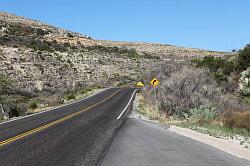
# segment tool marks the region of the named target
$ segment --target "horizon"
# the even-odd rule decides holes
[[[246,21],[250,16],[247,10],[250,6],[250,2],[246,0],[242,0],[236,3],[234,0],[225,1],[225,0],[218,2],[214,0],[205,2],[199,2],[196,0],[192,0],[187,3],[181,0],[171,1],[166,2],[159,0],[152,2],[139,0],[135,2],[131,1],[126,1],[126,3],[121,3],[111,0],[107,2],[100,2],[96,0],[82,2],[78,0],[72,4],[67,0],[49,2],[48,0],[33,4],[31,0],[22,1],[0,2],[0,11],[35,20],[40,21],[53,26],[92,37],[93,39],[100,40],[135,42],[154,43],[166,45],[172,45],[180,47],[196,48],[206,50],[226,52],[236,49],[242,49],[246,44],[250,43],[250,35],[247,28],[250,26],[250,23]],[[152,8],[152,13],[148,12]],[[83,17],[85,21],[81,21]],[[42,15],[40,11],[43,11]]]

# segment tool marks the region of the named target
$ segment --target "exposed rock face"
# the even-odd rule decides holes
[[[250,69],[247,70],[242,72],[241,75],[239,83],[240,92],[241,91],[243,95],[245,95],[249,96],[250,94]]]
[[[59,90],[66,89],[70,87],[82,85],[92,85],[115,86],[119,84],[132,85],[138,80],[143,77],[145,73],[158,63],[165,61],[173,64],[178,63],[184,64],[189,62],[191,58],[195,56],[214,55],[224,55],[229,53],[212,52],[196,49],[183,48],[167,45],[144,43],[118,42],[94,40],[87,36],[54,27],[43,23],[4,13],[0,13],[0,72],[6,74],[12,78],[20,88],[30,91],[37,92],[45,91],[53,93]]]

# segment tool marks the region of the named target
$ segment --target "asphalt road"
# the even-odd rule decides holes
[[[49,111],[5,123],[0,124],[0,165],[3,166],[40,166],[61,165],[59,166],[78,165],[98,165],[100,162],[106,149],[113,137],[125,120],[132,106],[132,102],[128,106],[128,102],[132,100],[131,97],[135,90],[136,89],[125,89],[113,88],[100,93],[85,100]],[[127,108],[125,112],[123,108]]]
[[[250,166],[250,162],[246,160],[240,159],[217,149],[213,147],[203,143],[198,142],[189,138],[183,136],[167,130],[162,126],[158,124],[137,119],[128,118],[122,129],[118,133],[111,144],[109,149],[106,154],[102,162],[102,166]]]

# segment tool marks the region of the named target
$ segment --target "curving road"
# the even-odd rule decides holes
[[[161,125],[137,119],[130,118],[126,121],[125,125],[121,128],[130,112],[136,89],[128,88],[112,88],[81,101],[52,110],[40,113],[3,123],[0,123],[0,166],[58,166],[83,165],[92,166],[96,165],[109,166],[208,166],[212,165],[219,166],[249,166],[250,162],[245,160],[240,159],[207,145],[168,131]],[[113,139],[117,132],[117,136]]]
[[[135,89],[122,88],[112,88],[84,100],[59,108],[49,111],[37,114],[0,124],[0,165],[3,166],[52,166],[61,165],[59,166],[80,165],[96,165],[100,164],[103,155],[113,137],[125,120],[132,106],[131,102],[135,93]]]

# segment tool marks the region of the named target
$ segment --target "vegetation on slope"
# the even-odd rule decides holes
[[[26,115],[37,111],[39,111],[35,109],[45,109],[49,107],[53,107],[58,106],[62,104],[67,103],[72,100],[76,100],[81,99],[101,88],[101,87],[97,86],[89,87],[78,87],[73,89],[69,89],[62,94],[53,99],[49,98],[50,101],[44,100],[42,96],[38,96],[33,93],[25,91],[21,91],[20,89],[15,88],[15,86],[12,80],[11,80],[6,76],[1,74],[0,77],[0,120]]]
[[[153,90],[149,87],[142,90],[143,101],[145,106],[147,106],[148,111],[143,111],[153,119],[157,119],[162,122],[180,125],[184,127],[197,128],[204,130],[208,133],[210,129],[214,131],[209,133],[215,135],[215,133],[239,134],[250,138],[250,109],[249,94],[242,92],[239,85],[241,85],[243,80],[245,87],[249,88],[249,75],[245,75],[244,80],[241,76],[242,71],[249,70],[250,64],[250,46],[248,45],[236,55],[231,57],[211,57],[197,58],[192,61],[193,64],[176,70],[166,68],[164,64],[162,66],[158,66],[158,76],[161,82],[160,86],[156,88],[157,96],[156,95],[157,100],[155,102]]]
[[[245,70],[249,67],[250,67],[250,45],[247,45],[244,49],[239,51],[238,55],[230,57],[223,57],[207,56],[203,58],[197,58],[192,60],[196,65],[197,67],[202,68],[208,68],[210,72],[212,72],[215,78],[218,82],[224,81],[228,81],[230,79],[230,75],[233,73],[235,73],[239,75],[239,73]]]
[[[0,77],[0,111],[1,119],[5,118],[9,118],[19,116],[24,115],[28,107],[28,102],[32,95],[33,94],[26,93],[14,88],[13,86],[13,82],[8,78],[5,76],[1,74]]]

